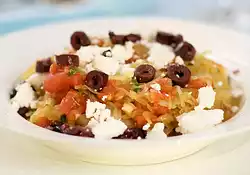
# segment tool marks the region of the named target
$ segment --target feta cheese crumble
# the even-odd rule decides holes
[[[26,81],[27,82],[35,87],[39,88],[40,87],[44,84],[43,83],[47,76],[48,75],[44,74],[34,73],[36,74],[32,74]]]
[[[160,84],[156,83],[152,84],[151,83],[150,87],[158,91],[162,90],[161,89],[161,88]]]
[[[179,122],[178,126],[180,127],[176,128],[176,131],[180,132],[183,134],[192,133],[206,129],[210,128],[222,122],[223,118],[224,111],[220,109],[216,109],[212,110],[195,110],[188,113],[185,113],[177,117],[177,121]]]
[[[175,58],[175,63],[179,64],[180,65],[185,65],[185,64],[182,58],[178,56]]]
[[[108,109],[107,109],[105,104],[95,101],[96,102],[92,102],[89,100],[87,100],[86,114],[86,118],[91,118],[93,117],[96,121],[100,122],[104,122],[105,120],[111,116],[111,111]]]
[[[169,63],[174,59],[175,55],[173,51],[172,51],[170,47],[157,43],[153,43],[151,47],[149,53],[150,57],[149,55],[148,61],[152,62],[156,67],[157,68],[161,68]]]
[[[17,110],[21,107],[27,107],[35,108],[36,106],[36,98],[35,93],[32,88],[30,84],[26,82],[22,84],[19,84],[15,89],[18,91],[13,99],[11,99],[12,106]]]
[[[121,134],[125,131],[127,127],[122,121],[114,119],[111,115],[111,111],[110,110],[106,108],[106,105],[99,102],[92,102],[89,100],[87,101],[86,116],[87,118],[91,118],[87,126],[91,128],[93,133],[97,139],[110,139],[113,137],[115,137]]]
[[[142,129],[144,130],[148,130],[150,128],[150,124],[148,123],[144,125]]]
[[[119,120],[113,119],[115,118],[109,117],[105,122],[101,122],[93,126],[92,127],[92,131],[95,136],[96,139],[112,139],[110,138],[115,137],[121,135],[125,131],[127,127],[124,123]]]
[[[114,75],[119,71],[120,67],[120,66],[119,62],[115,59],[107,57],[105,57],[101,55],[97,56],[94,60],[92,64],[94,68],[95,68],[109,75]]]
[[[162,123],[156,123],[151,131],[147,133],[146,139],[157,140],[162,139],[166,139],[167,137],[167,136],[164,132],[164,124]]]
[[[132,57],[134,53],[133,45],[135,45],[131,42],[126,42],[125,46],[119,45],[115,45],[112,49],[112,56],[113,58],[121,63],[124,63],[125,61],[126,60],[132,58]]]
[[[125,76],[130,78],[134,76],[134,74],[135,68],[129,67],[132,65],[126,64],[122,66],[120,73]]]
[[[198,98],[199,105],[196,107],[195,108],[196,111],[198,109],[211,108],[214,104],[216,93],[213,89],[212,86],[205,86],[207,87],[203,87],[198,90],[199,93]]]

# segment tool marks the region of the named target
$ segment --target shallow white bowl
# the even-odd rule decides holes
[[[201,149],[220,138],[224,137],[228,137],[250,129],[250,106],[249,102],[250,92],[249,93],[250,81],[248,77],[250,73],[249,61],[250,51],[248,43],[250,37],[246,35],[202,24],[167,19],[153,18],[136,18],[130,19],[127,18],[123,19],[106,19],[77,21],[46,26],[14,33],[5,36],[0,39],[1,61],[0,77],[1,121],[2,126],[14,131],[36,138],[40,143],[53,149],[61,152],[67,156],[75,156],[85,161],[108,164],[127,165],[137,165],[158,163],[172,160],[186,156],[195,152]],[[157,141],[145,140],[98,140],[65,135],[52,132],[36,126],[23,119],[10,107],[8,100],[8,94],[17,77],[23,72],[38,58],[46,57],[62,51],[64,47],[69,46],[69,38],[73,31],[80,30],[86,31],[90,35],[107,36],[108,31],[112,30],[118,33],[138,32],[145,35],[155,31],[158,29],[183,34],[185,39],[193,44],[201,52],[207,50],[212,50],[216,60],[232,70],[237,68],[241,70],[240,75],[236,77],[244,88],[246,101],[243,107],[236,117],[229,121],[219,125],[209,130],[198,133],[175,137],[164,140]]]

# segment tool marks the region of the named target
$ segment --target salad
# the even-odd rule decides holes
[[[10,103],[20,116],[34,124],[52,131],[70,135],[100,139],[166,139],[170,137],[197,132],[208,129],[233,117],[239,111],[243,91],[232,87],[230,81],[229,74],[223,66],[207,58],[205,54],[198,53],[193,45],[184,39],[182,35],[158,31],[152,36],[146,38],[134,33],[126,34],[117,34],[110,31],[107,37],[92,37],[81,31],[75,31],[70,38],[71,47],[66,49],[60,54],[53,55],[47,58],[40,59],[21,76],[21,81],[15,86],[10,94]]]

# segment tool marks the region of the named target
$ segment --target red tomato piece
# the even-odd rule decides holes
[[[193,88],[197,89],[207,86],[207,84],[205,80],[201,79],[193,79],[195,80],[190,80],[187,86],[187,88]]]
[[[75,87],[74,86],[82,85],[84,82],[83,76],[79,73],[77,73],[75,74],[70,76],[70,82],[71,86]]]
[[[63,73],[58,73],[54,75],[49,75],[45,81],[44,82],[44,90],[51,93],[54,93],[62,91],[68,91],[70,88],[70,81],[69,77],[66,73],[62,72]]]
[[[172,81],[168,78],[162,78],[155,81],[155,82],[159,84],[160,84],[161,88],[161,92],[168,93],[172,91],[173,90]]]
[[[152,108],[154,112],[157,116],[165,114],[169,112],[169,111],[168,107],[162,106],[160,104],[156,103],[154,103]]]
[[[67,93],[67,94],[62,100],[60,104],[60,111],[66,114],[66,115],[70,114],[71,111],[74,110],[78,112],[80,114],[84,112],[85,112],[86,108],[86,101],[85,97],[81,95],[75,91],[72,90]]]

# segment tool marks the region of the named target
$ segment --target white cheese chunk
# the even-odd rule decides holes
[[[35,108],[37,103],[35,93],[32,88],[30,84],[26,82],[22,84],[19,84],[16,88],[17,92],[15,96],[11,101],[12,106],[17,110],[21,107],[27,107]]]
[[[104,122],[102,122],[97,124],[93,126],[92,127],[92,131],[95,136],[95,139],[111,139],[113,137],[119,136],[121,134],[127,129],[127,127],[122,121],[114,119],[115,118],[109,118]]]
[[[133,45],[135,45],[131,42],[126,42],[125,46],[116,44],[112,49],[112,58],[120,62],[120,63],[124,63],[125,61],[126,60],[132,58],[134,52]]]
[[[167,137],[167,136],[164,132],[164,124],[162,123],[156,123],[151,131],[147,133],[146,139],[157,140],[162,139],[166,139]]]
[[[106,108],[106,105],[96,101],[94,102],[89,101],[91,100],[87,100],[86,114],[86,118],[91,118],[93,117],[96,121],[101,122],[105,121],[105,120],[111,116],[111,112],[110,110]]]
[[[119,71],[120,67],[120,65],[118,61],[114,59],[109,57],[105,57],[101,55],[96,57],[92,64],[93,64],[93,67],[109,75],[114,75]]]
[[[148,61],[153,63],[156,67],[157,68],[161,68],[168,64],[169,63],[174,59],[175,55],[171,48],[167,46],[159,44],[160,43],[155,43],[153,44],[152,44],[151,48],[150,48]]]
[[[150,124],[148,123],[144,125],[142,129],[144,130],[148,130],[150,128]]]
[[[95,59],[95,57],[100,55],[106,50],[112,49],[108,47],[101,47],[94,45],[96,46],[91,45],[91,46],[80,47],[82,48],[75,53],[79,56],[80,60],[80,61],[89,62],[90,62]]]
[[[41,87],[43,84],[43,83],[47,76],[47,74],[44,74],[37,73],[33,74],[25,81],[37,88]]]
[[[134,74],[135,68],[129,67],[132,65],[126,64],[122,66],[121,69],[120,74],[126,76],[124,77],[129,77],[130,78],[134,76]]]
[[[180,65],[185,65],[184,61],[183,60],[180,56],[177,56],[175,59],[175,63],[176,63]]]
[[[214,104],[216,93],[211,86],[205,86],[207,87],[203,87],[198,90],[199,94],[198,95],[198,99],[199,105],[194,109],[198,109],[211,108]]]
[[[192,133],[206,129],[210,128],[222,122],[223,118],[224,111],[220,109],[216,109],[212,110],[195,110],[188,113],[185,113],[177,117],[178,124],[179,126],[177,129],[177,131],[181,132],[183,134]]]
[[[162,90],[161,89],[161,88],[160,84],[156,83],[152,84],[151,83],[150,87],[158,91]]]

